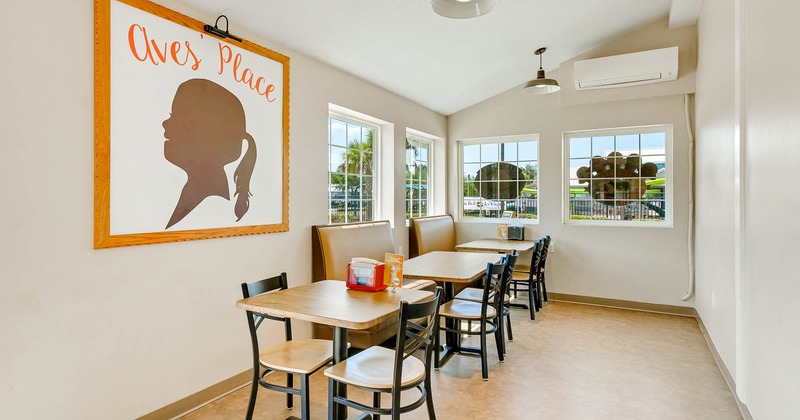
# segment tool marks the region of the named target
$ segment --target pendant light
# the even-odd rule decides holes
[[[522,90],[523,93],[528,94],[545,94],[555,92],[561,89],[556,80],[546,78],[545,73],[542,67],[542,55],[546,50],[545,46],[536,50],[534,54],[540,57],[540,66],[537,72],[537,78],[525,84]]]
[[[477,17],[490,13],[498,4],[500,0],[432,0],[431,5],[435,13],[445,17],[457,19],[464,19]]]

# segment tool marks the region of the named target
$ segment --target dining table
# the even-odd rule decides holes
[[[443,302],[451,300],[455,297],[455,284],[466,284],[471,283],[485,276],[488,264],[495,264],[500,262],[502,255],[498,253],[445,251],[434,251],[406,260],[403,266],[403,279],[424,279],[438,281],[444,283],[444,293]],[[462,349],[458,333],[446,333],[446,343],[440,357],[441,366],[454,354]],[[448,319],[447,327],[454,328],[455,322]]]
[[[526,240],[514,240],[495,238],[484,238],[456,245],[456,251],[485,252],[497,252],[510,253],[514,251],[521,253],[529,251],[533,248],[536,241]]]
[[[389,288],[377,292],[349,289],[343,280],[323,280],[299,286],[259,295],[237,301],[235,307],[253,312],[329,325],[334,327],[332,350],[333,362],[338,363],[347,358],[348,342],[348,330],[353,329],[359,330],[369,328],[386,321],[399,319],[400,301],[415,303],[431,299],[434,294],[430,291],[400,288]],[[333,408],[333,419],[345,419],[347,415],[346,407],[338,404]],[[334,395],[346,397],[347,392],[346,385],[338,384],[333,390]]]

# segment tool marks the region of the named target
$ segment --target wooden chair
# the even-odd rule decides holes
[[[510,315],[510,308],[511,298],[509,289],[517,259],[519,255],[515,249],[513,252],[505,257],[503,261],[505,265],[504,278],[505,289],[502,294],[503,298],[503,310],[500,315],[505,319],[506,327],[508,341],[513,341],[513,334]],[[476,302],[481,302],[483,293],[483,289],[477,288],[465,288],[454,297],[458,299]],[[490,297],[490,304],[494,304],[494,296]],[[503,344],[503,354],[506,354],[505,348],[505,344]],[[505,333],[501,331],[504,339],[503,343],[505,343]],[[468,328],[471,328],[471,322],[468,322]],[[499,323],[502,325],[502,321]]]
[[[291,319],[246,311],[252,346],[253,360],[253,375],[252,386],[246,419],[252,419],[257,393],[259,386],[276,391],[287,393],[287,408],[293,408],[293,395],[301,395],[301,415],[303,420],[309,419],[309,376],[331,361],[333,350],[333,344],[331,340],[312,339],[292,340]],[[285,341],[270,346],[260,351],[256,332],[265,319],[283,322]],[[287,289],[286,272],[277,276],[254,282],[241,284],[243,297],[247,298],[276,290]],[[283,386],[267,382],[267,376],[275,372],[287,373],[287,385]],[[299,375],[300,388],[293,388],[293,375]]]
[[[541,308],[542,304],[540,297],[540,278],[539,274],[540,264],[543,246],[543,241],[541,240],[535,243],[533,248],[531,261],[529,266],[518,266],[513,273],[510,285],[510,290],[516,299],[518,291],[526,291],[528,295],[528,305],[530,312],[530,319],[535,321],[535,312]]]
[[[447,327],[447,322],[440,325],[440,331],[462,335],[477,335],[481,338],[479,348],[459,346],[459,352],[477,354],[481,357],[482,377],[484,381],[488,381],[488,363],[486,338],[488,334],[494,334],[500,362],[504,361],[504,345],[502,332],[503,328],[502,322],[503,300],[500,296],[505,289],[504,281],[505,263],[495,264],[488,263],[484,281],[483,295],[480,302],[458,299],[454,299],[442,305],[439,311],[439,315],[447,320],[454,320],[454,328]],[[476,332],[471,328],[464,329],[461,325],[462,321],[479,322],[479,328]],[[435,369],[439,369],[439,338],[437,334]]]
[[[425,403],[427,407],[429,419],[435,419],[430,373],[432,351],[438,331],[438,310],[443,288],[437,287],[433,299],[426,302],[413,304],[403,301],[400,308],[400,319],[397,337],[394,350],[378,346],[371,347],[325,370],[324,374],[329,378],[329,394],[328,399],[329,419],[337,403],[371,414],[373,419],[379,419],[379,415],[390,415],[392,419],[399,419],[401,414],[414,410]],[[363,404],[347,398],[333,395],[333,389],[339,383],[357,387],[374,393],[372,405]],[[420,393],[419,398],[405,405],[401,405],[401,392],[416,388]],[[389,393],[391,397],[391,407],[381,408],[381,393]],[[419,348],[423,349],[423,361],[413,355]]]

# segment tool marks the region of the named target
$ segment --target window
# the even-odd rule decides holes
[[[671,145],[672,137],[671,126],[663,126],[636,127],[620,129],[565,133],[564,145],[568,171],[566,175],[568,188],[564,193],[565,201],[565,223],[582,224],[605,224],[647,226],[671,226]]]
[[[461,219],[500,218],[505,211],[513,211],[516,218],[534,220],[538,219],[538,135],[528,135],[488,139],[466,140],[460,142],[462,199]]]
[[[405,197],[406,219],[429,215],[432,207],[430,203],[432,196],[431,180],[433,171],[431,167],[432,163],[433,142],[425,139],[410,136],[406,138],[406,156]]]
[[[366,122],[331,113],[328,120],[329,126],[329,174],[328,203],[329,223],[343,223],[373,220],[375,213],[375,175],[376,171],[375,146],[379,143],[380,132],[379,127]]]

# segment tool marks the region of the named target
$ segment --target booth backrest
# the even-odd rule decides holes
[[[318,225],[312,226],[312,250],[313,270],[312,281],[329,280],[346,280],[346,266],[353,257],[363,257],[384,261],[385,253],[395,253],[391,227],[388,220],[332,225]]]
[[[415,257],[433,251],[455,251],[456,241],[455,225],[452,216],[448,215],[440,215],[436,216],[430,216],[411,219],[409,229],[409,257]]]
[[[329,280],[344,280],[346,276],[346,267],[353,257],[363,257],[384,261],[386,253],[395,253],[390,223],[385,221],[381,221],[332,225],[312,225],[312,281]],[[392,338],[397,332],[397,320],[388,320],[364,330],[351,330],[347,337],[352,347],[363,349],[380,344]],[[437,284],[429,280],[405,281],[402,287],[434,291]],[[331,326],[314,324],[313,329],[315,338],[331,339],[333,335]]]

